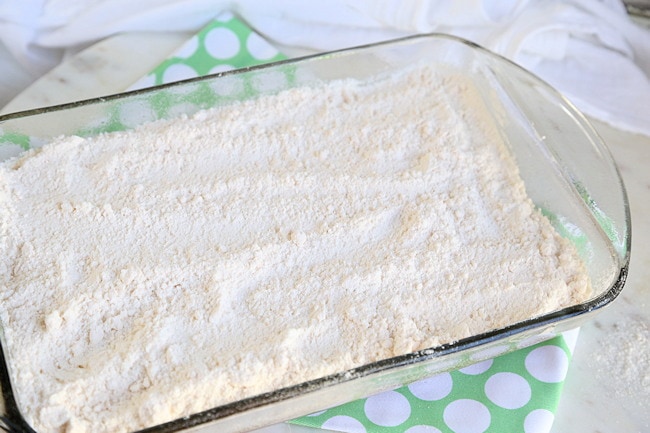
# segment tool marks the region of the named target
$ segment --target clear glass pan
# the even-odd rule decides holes
[[[194,113],[198,110],[318,82],[347,78],[363,78],[400,69],[423,59],[453,68],[470,77],[481,91],[484,104],[488,107],[506,142],[516,159],[529,195],[538,207],[544,210],[561,233],[578,244],[592,281],[594,296],[589,301],[489,332],[444,345],[377,362],[297,385],[249,398],[146,429],[141,432],[201,431],[206,432],[241,432],[306,414],[402,385],[445,371],[455,369],[536,343],[578,326],[616,298],[625,283],[630,251],[630,217],[624,186],[609,151],[582,115],[563,97],[542,81],[514,64],[472,43],[448,35],[431,34],[416,36],[204,77],[149,89],[0,116],[0,160],[16,155],[25,149],[39,146],[60,135],[90,135],[106,131],[129,129],[148,121]],[[6,403],[7,421],[27,431],[33,431],[22,418],[11,388],[12,353],[2,337],[2,357],[0,361],[0,378]]]

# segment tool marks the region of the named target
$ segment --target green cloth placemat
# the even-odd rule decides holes
[[[571,356],[572,345],[577,335],[577,329],[567,339],[563,336],[449,373],[444,373],[413,384],[296,419],[291,423],[350,433],[485,433],[521,432],[526,433],[549,433]],[[162,84],[203,75],[280,60],[286,58],[243,22],[229,12],[219,16],[150,73],[134,84],[132,89]]]
[[[438,375],[395,390],[382,393],[297,419],[291,422],[309,426],[347,432],[390,433],[480,433],[487,432],[502,433],[506,432],[547,433],[551,428],[571,354],[563,336],[455,371]]]
[[[223,13],[184,44],[170,57],[164,61],[147,75],[132,85],[130,89],[135,89],[153,86],[245,67],[286,59],[286,57],[243,22],[230,13]]]

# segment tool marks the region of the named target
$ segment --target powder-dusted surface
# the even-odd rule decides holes
[[[118,432],[142,428],[259,393],[490,330],[582,300],[590,293],[589,281],[575,251],[532,206],[516,170],[471,85],[459,76],[441,76],[426,67],[369,84],[347,81],[312,89],[306,88],[206,112],[179,121],[153,123],[129,133],[115,133],[90,139],[66,138],[4,165],[0,169],[1,262],[0,312],[20,405],[38,432]]]

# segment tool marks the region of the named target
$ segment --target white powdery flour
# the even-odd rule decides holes
[[[122,432],[150,426],[236,400],[382,359],[445,343],[503,326],[583,300],[591,291],[586,272],[573,247],[557,235],[527,197],[516,168],[471,83],[460,77],[421,67],[371,82],[342,81],[315,88],[302,88],[199,113],[189,118],[151,123],[135,130],[87,138],[67,137],[0,166],[0,310],[17,398],[28,420],[40,432]]]

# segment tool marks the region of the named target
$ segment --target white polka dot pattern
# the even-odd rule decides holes
[[[432,426],[426,425],[417,425],[407,429],[404,433],[442,433],[440,430]]]
[[[546,345],[537,348],[531,351],[526,358],[525,363],[526,370],[535,378],[540,381],[550,383],[557,383],[561,382],[565,379],[568,368],[569,359],[565,351],[559,347],[551,345]]]
[[[211,68],[209,72],[211,74],[215,74],[228,71],[235,69],[236,69],[235,66],[227,64],[220,64]]]
[[[443,419],[446,425],[455,433],[484,433],[488,428],[491,422],[491,416],[489,411],[485,405],[479,401],[468,399],[460,399],[452,402],[444,409]]]
[[[339,415],[331,418],[325,421],[322,425],[322,429],[328,429],[350,433],[368,433],[362,423],[357,420],[357,419],[350,416]]]
[[[453,385],[453,381],[449,373],[441,373],[431,378],[416,382],[408,386],[408,388],[413,395],[421,400],[430,401],[434,401],[439,400],[447,396],[451,392]]]
[[[373,396],[363,400],[327,410],[317,416],[299,418],[291,422],[322,428],[325,419],[330,429],[343,432],[353,432],[345,426],[334,423],[338,416],[346,416],[342,420],[349,424],[348,416],[357,419],[368,433],[500,433],[504,431],[523,431],[527,433],[549,433],[561,384],[554,381],[564,377],[566,362],[568,362],[567,349],[561,336],[551,340],[492,359],[482,361],[456,371],[442,373],[410,384],[402,388]],[[313,422],[304,420],[313,417]]]
[[[276,48],[238,19],[231,12],[221,14],[197,34],[191,38],[152,72],[132,85],[129,89],[134,90],[161,84],[165,84],[193,77],[217,73],[286,58]]]
[[[401,424],[407,420],[411,413],[411,406],[405,396],[395,391],[388,391],[368,398],[365,403],[364,408],[365,413],[368,419],[376,425],[388,427],[397,426]]]
[[[458,370],[462,373],[470,375],[476,375],[481,374],[488,370],[492,366],[493,362],[492,358],[484,361],[473,364],[467,367]]]
[[[524,406],[530,401],[531,395],[531,388],[528,382],[521,376],[517,374],[509,372],[501,372],[493,375],[488,379],[485,385],[485,392],[490,401],[497,405],[506,409],[516,409]]]
[[[552,424],[554,420],[554,414],[546,409],[537,409],[530,412],[526,417],[524,421],[524,433],[531,433],[546,432],[550,431]]]
[[[217,59],[229,59],[235,56],[240,50],[240,42],[238,37],[232,30],[222,27],[216,27],[207,33],[204,43],[206,51],[213,57]]]
[[[182,64],[173,64],[167,68],[163,74],[163,80],[166,82],[173,82],[191,78],[194,78],[198,76],[198,73],[192,67]]]

